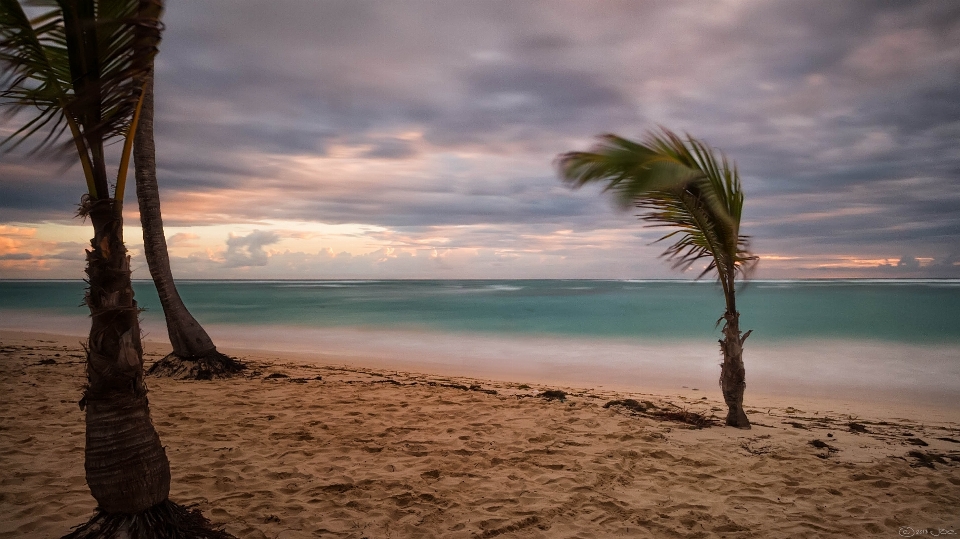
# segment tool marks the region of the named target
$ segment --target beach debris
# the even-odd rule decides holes
[[[52,365],[57,363],[57,361],[51,358],[46,358],[48,359],[42,359],[36,364],[41,365]]]
[[[567,395],[564,391],[560,390],[546,390],[541,392],[538,396],[547,400],[559,400],[560,402],[564,402]]]
[[[833,453],[839,452],[839,449],[830,445],[823,441],[818,439],[815,439],[807,443],[818,449],[822,449],[826,450],[821,454],[816,455],[822,459],[827,459]]]
[[[386,384],[399,385],[403,385],[398,381],[394,379],[386,378],[385,379],[372,381],[371,383],[375,384],[379,383]]]
[[[798,422],[792,421],[790,422],[785,422],[783,423],[789,425],[797,429],[810,430],[806,426]]]
[[[696,429],[701,429],[712,426],[716,423],[713,419],[707,417],[702,414],[681,409],[676,411],[659,409],[647,414],[657,419],[666,420],[686,424]]]
[[[919,446],[928,446],[929,444],[923,440],[919,438],[910,438],[906,440],[909,444]]]
[[[869,432],[865,425],[855,422],[850,422],[848,425],[850,431],[856,433],[869,433]]]
[[[427,381],[427,385],[435,387],[441,387],[464,390],[465,391],[475,391],[493,395],[497,394],[497,390],[488,389],[484,389],[479,385],[475,384],[468,386],[462,384],[440,383],[431,381]]]
[[[620,400],[612,400],[603,405],[603,408],[609,408],[612,406],[621,406],[627,409],[638,412],[644,412],[647,410],[648,406],[652,408],[656,408],[653,404],[648,401],[640,402],[634,399],[624,399]]]
[[[711,418],[709,418],[702,414],[686,410],[673,405],[675,409],[670,409],[658,407],[652,401],[638,401],[634,399],[623,399],[621,400],[612,400],[606,403],[603,407],[608,408],[615,406],[621,407],[633,412],[662,421],[669,421],[681,423],[689,425],[696,429],[700,429],[712,426],[717,422]]]
[[[740,447],[749,453],[756,456],[760,456],[771,453],[774,451],[773,445],[765,444],[759,441],[771,437],[768,435],[754,438],[741,442]]]
[[[273,379],[288,378],[290,377],[286,374],[282,373],[272,373],[264,377],[264,379]]]
[[[940,440],[960,444],[960,440],[957,440],[953,438],[947,437],[939,437],[936,439]]]
[[[910,465],[913,467],[925,467],[933,469],[935,463],[946,465],[949,464],[943,455],[934,453],[927,453],[917,450],[909,452],[907,455],[917,460],[918,461]],[[960,461],[960,457],[948,457],[954,461]]]

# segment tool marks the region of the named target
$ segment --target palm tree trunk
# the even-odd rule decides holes
[[[155,146],[153,131],[154,101],[153,94],[153,74],[147,76],[143,103],[135,139],[134,155],[136,186],[144,243],[144,249],[150,273],[157,289],[166,320],[168,332],[174,354],[186,358],[201,357],[217,349],[206,332],[185,307],[176,288],[170,267],[161,214],[159,192],[156,175]]]
[[[91,313],[92,323],[87,346],[87,368],[88,384],[80,405],[86,409],[86,441],[85,464],[87,482],[100,508],[108,513],[137,513],[167,500],[170,486],[170,469],[166,455],[150,419],[143,376],[143,359],[137,306],[131,284],[129,258],[123,242],[121,218],[115,214],[112,198],[85,202],[82,209],[91,219],[95,231],[87,257],[88,290],[84,299]]]
[[[155,147],[153,126],[154,110],[153,73],[146,77],[144,99],[135,137],[134,155],[136,186],[144,244],[144,250],[149,270],[155,284],[164,314],[169,338],[173,349],[172,354],[151,367],[150,374],[165,374],[183,378],[207,379],[239,372],[243,368],[238,362],[218,352],[212,340],[204,329],[188,310],[179,295],[172,275],[163,228],[156,172]]]
[[[94,227],[94,236],[87,254],[87,279],[89,286],[85,296],[92,320],[87,347],[87,385],[79,405],[86,413],[85,469],[88,486],[99,508],[91,520],[77,527],[62,539],[233,539],[232,535],[214,527],[198,510],[185,508],[168,500],[171,480],[170,466],[158,434],[151,421],[143,374],[143,357],[137,305],[131,283],[130,259],[123,242],[122,219],[115,210],[115,200],[105,198],[93,201],[86,196],[80,211],[81,215],[89,216]]]
[[[743,408],[743,399],[745,388],[745,370],[742,355],[744,342],[750,334],[741,335],[739,324],[739,313],[736,308],[734,279],[732,270],[725,289],[727,309],[723,316],[724,326],[722,330],[723,338],[719,341],[723,359],[721,368],[720,383],[724,400],[728,407],[728,413],[726,419],[726,425],[744,429],[752,428]]]

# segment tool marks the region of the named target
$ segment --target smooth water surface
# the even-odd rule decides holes
[[[667,281],[524,280],[488,281],[183,281],[177,284],[187,306],[203,323],[249,326],[286,326],[306,328],[355,327],[519,335],[547,335],[631,339],[706,339],[720,336],[716,323],[725,308],[721,289],[714,282]],[[742,287],[737,297],[742,329],[753,329],[752,340],[773,342],[796,339],[849,339],[928,344],[960,343],[960,280],[753,281]],[[78,281],[0,281],[0,315],[10,317],[14,311],[44,312],[61,316],[87,316],[82,303],[83,283]],[[135,282],[136,296],[148,319],[163,319],[152,281]]]
[[[186,303],[221,348],[301,353],[309,361],[348,361],[359,365],[512,380],[554,382],[576,387],[595,384],[633,388],[716,387],[720,361],[716,321],[725,309],[721,291],[711,282],[665,281],[514,280],[498,281],[184,281],[177,284]],[[866,399],[960,407],[960,281],[847,281],[752,281],[737,295],[744,329],[755,330],[744,348],[749,393]],[[81,305],[84,283],[61,281],[0,281],[0,328],[83,336],[89,328],[86,309]],[[135,282],[138,301],[145,309],[142,326],[148,340],[166,342],[163,318],[152,282]]]

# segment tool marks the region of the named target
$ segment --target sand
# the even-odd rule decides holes
[[[604,407],[611,400],[633,399],[655,404],[649,411],[694,412],[719,420],[723,413],[718,389],[686,390],[668,394],[547,386],[531,382],[484,380],[368,368],[317,354],[318,365],[261,352],[241,358],[252,367],[246,376],[228,381],[194,382],[149,378],[151,413],[171,460],[174,502],[197,505],[208,517],[239,538],[349,537],[451,537],[890,537],[960,532],[960,419],[955,409],[914,410],[871,403],[799,401],[746,395],[754,428],[748,432],[716,425],[701,429],[618,406]],[[95,506],[85,484],[83,466],[84,422],[77,404],[83,379],[83,354],[77,338],[0,332],[0,537],[59,537],[90,517]],[[159,359],[164,347],[149,345],[147,362]],[[563,401],[541,397],[554,388],[567,393]]]

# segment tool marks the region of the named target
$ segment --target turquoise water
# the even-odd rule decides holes
[[[469,332],[488,334],[533,335],[639,339],[709,339],[720,336],[715,324],[725,306],[720,288],[713,282],[552,280],[467,281],[183,281],[177,285],[188,307],[203,323],[249,326],[280,326],[316,328],[354,327]],[[742,314],[741,327],[754,330],[751,340],[774,342],[793,339],[826,338],[933,344],[960,344],[960,280],[891,281],[844,280],[840,281],[753,281],[738,293],[738,307]],[[0,315],[7,318],[23,312],[85,318],[86,310],[81,305],[84,283],[77,281],[0,281]],[[152,281],[135,282],[136,296],[148,320],[161,320],[162,314]]]
[[[221,348],[301,353],[309,361],[346,362],[366,366],[532,382],[554,382],[576,387],[594,384],[631,388],[715,388],[719,372],[718,329],[715,324],[724,309],[723,295],[715,283],[682,281],[514,280],[506,281],[422,281],[183,281],[177,284],[186,304]],[[752,281],[737,294],[743,329],[755,330],[744,349],[749,395],[766,394],[867,399],[960,407],[960,280],[847,281]],[[84,285],[78,281],[0,281],[0,328],[82,336],[90,329],[86,308],[81,305]],[[162,312],[151,281],[135,282],[146,339],[167,344]]]

